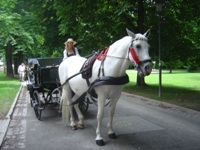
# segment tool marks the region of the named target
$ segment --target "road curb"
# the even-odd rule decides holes
[[[4,120],[0,120],[0,148],[2,144],[7,131],[8,127],[10,123],[11,117],[13,113],[13,111],[15,107],[19,96],[22,88],[23,87],[22,83],[19,89],[18,93],[17,93],[13,103],[11,106],[11,109],[10,107],[9,111]]]

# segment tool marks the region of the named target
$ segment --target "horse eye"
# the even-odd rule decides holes
[[[139,45],[136,45],[137,50],[138,49],[141,49],[141,45],[137,44]]]

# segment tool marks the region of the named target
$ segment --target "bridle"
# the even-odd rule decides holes
[[[136,41],[138,39],[133,39],[129,48],[129,50],[128,57],[130,53],[131,55],[131,56],[133,59],[135,63],[135,67],[140,69],[141,70],[140,66],[142,66],[140,65],[148,62],[152,63],[150,62],[152,62],[151,59],[146,59],[141,61],[138,57],[133,47],[133,41]]]
[[[126,60],[130,62],[132,62],[129,57],[130,54],[133,59],[135,63],[134,64],[134,65],[136,69],[141,71],[144,75],[143,71],[142,67],[141,69],[142,64],[149,63],[147,62],[152,63],[151,59],[146,59],[141,61],[138,57],[133,47],[133,42],[137,40],[140,40],[138,39],[133,39],[131,42],[131,44],[129,48],[128,53],[126,56],[127,57],[121,57],[109,55],[107,54],[108,50],[107,48],[106,51],[106,52],[102,60],[101,60],[102,62],[100,67],[99,70],[98,76],[100,75],[100,71],[102,68],[103,75],[104,77],[104,70],[103,72],[104,68],[103,66],[104,60],[107,58],[105,57],[109,57],[117,59]],[[144,39],[139,39],[142,40],[146,40]]]
[[[139,66],[144,63],[151,62],[152,62],[151,59],[142,60],[142,61],[139,59],[133,47],[133,41],[136,41],[138,39],[134,39],[131,41],[131,45],[130,45],[128,53],[126,57],[121,57],[109,55],[105,55],[108,57],[113,57],[114,58],[121,59],[131,61],[129,58],[129,54],[131,54],[131,56],[133,59],[135,63],[135,67],[138,68],[138,66]]]

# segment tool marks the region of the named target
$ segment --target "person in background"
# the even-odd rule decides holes
[[[25,67],[24,63],[21,63],[21,65],[19,65],[18,69],[19,79],[20,81],[24,81],[24,79]]]
[[[80,56],[78,50],[74,45],[76,44],[76,40],[75,42],[72,38],[70,38],[63,44],[65,44],[65,48],[63,52],[63,56],[64,56],[63,60],[64,60],[69,57],[72,56],[76,56],[74,55],[79,56]]]

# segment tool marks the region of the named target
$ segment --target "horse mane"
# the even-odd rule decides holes
[[[131,44],[131,39],[133,39],[129,36],[126,36],[118,40],[111,45],[109,46],[112,47],[115,49],[119,47],[120,46],[125,46],[129,47]],[[120,44],[118,43],[122,43],[123,40],[124,44]]]
[[[148,38],[143,35],[139,33],[138,34],[134,34],[137,36],[133,39],[136,40],[140,40],[149,41],[146,39]]]
[[[112,47],[115,46],[113,47],[118,46],[116,47],[120,46],[116,43],[123,41],[122,40],[125,42],[127,42],[127,44],[125,44],[125,45],[129,44],[127,45],[130,46],[132,37],[128,36],[126,36],[122,38],[115,42],[111,45]],[[143,35],[139,33],[137,34],[135,34],[135,38],[132,40],[142,40],[148,42],[147,36],[146,38],[144,35]]]

